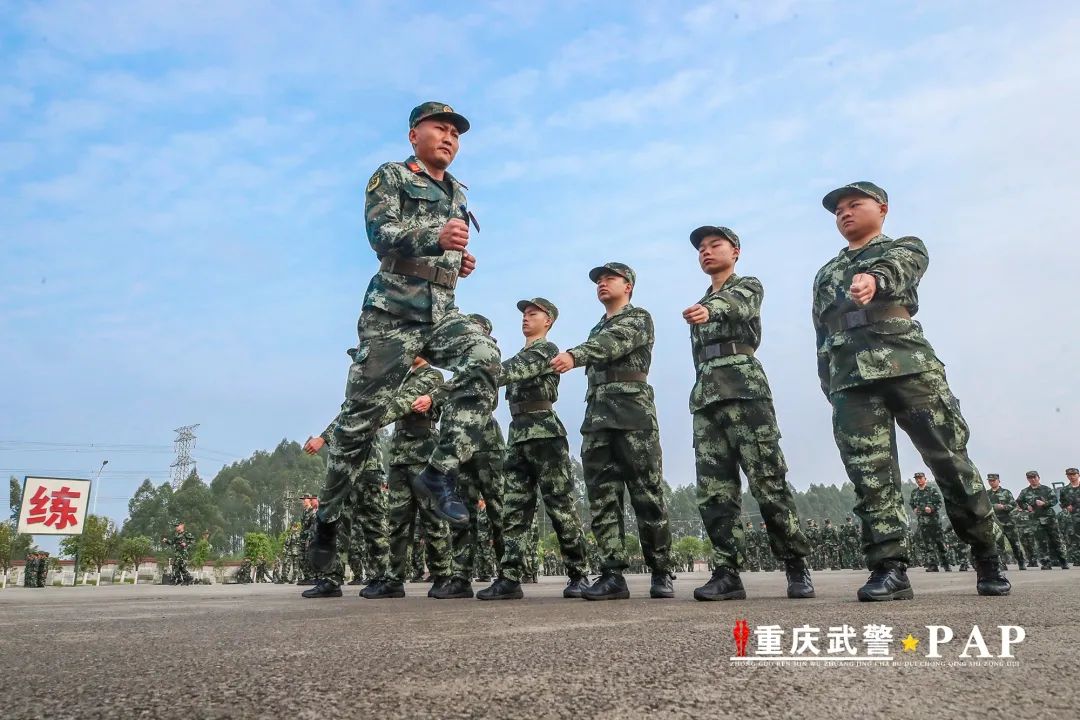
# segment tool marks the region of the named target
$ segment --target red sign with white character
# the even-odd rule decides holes
[[[90,495],[91,480],[56,478],[29,477],[25,477],[17,532],[38,535],[81,535]]]

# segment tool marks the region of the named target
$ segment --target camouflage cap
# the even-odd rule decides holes
[[[1070,467],[1065,469],[1065,473],[1068,474],[1080,474],[1080,469],[1079,469],[1075,467]]]
[[[916,472],[914,475],[915,478],[924,477],[925,479],[925,473],[921,472]]]
[[[1030,470],[1025,473],[1025,478],[1030,478],[1039,477],[1039,473],[1034,470]]]
[[[589,271],[589,279],[596,284],[603,273],[611,273],[624,278],[632,285],[636,285],[636,275],[632,268],[625,264],[617,262],[608,262],[601,266],[595,267]]]
[[[477,313],[471,313],[466,316],[471,320],[481,326],[485,333],[485,334],[490,335],[493,329],[493,325],[489,319],[482,315]]]
[[[870,197],[880,203],[888,204],[888,196],[885,190],[870,181],[856,181],[843,186],[832,191],[825,195],[822,201],[823,206],[831,213],[835,214],[837,204],[842,197],[853,194],[858,194]]]
[[[718,236],[728,240],[737,249],[741,249],[740,240],[736,233],[729,228],[722,226],[717,226],[705,225],[694,230],[690,235],[690,241],[695,249],[699,249],[701,243],[706,237]]]
[[[444,103],[432,101],[428,101],[417,106],[410,112],[409,123],[410,130],[424,120],[432,118],[444,118],[450,120],[458,130],[460,134],[466,133],[470,128],[470,123],[465,117],[455,112],[452,107]]]
[[[524,312],[530,306],[535,306],[548,314],[553,321],[557,319],[559,312],[554,303],[542,297],[538,297],[531,299],[527,299],[518,301],[516,306],[519,311]]]
[[[1000,480],[1000,475],[997,473],[990,473],[986,476],[988,480]]]

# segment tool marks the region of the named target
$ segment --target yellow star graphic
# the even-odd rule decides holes
[[[918,646],[919,640],[914,637],[909,633],[906,637],[902,639],[903,651],[906,652],[914,652]]]

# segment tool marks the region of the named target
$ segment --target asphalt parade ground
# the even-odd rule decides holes
[[[977,597],[974,572],[930,574],[913,569],[914,601],[859,604],[854,595],[866,572],[815,572],[816,600],[786,600],[783,573],[744,573],[748,600],[710,603],[694,602],[691,591],[707,579],[705,573],[679,574],[675,600],[648,600],[648,575],[628,576],[632,600],[601,602],[561,599],[562,579],[546,578],[525,587],[524,601],[433,600],[426,597],[427,585],[409,583],[405,600],[361,600],[352,586],[341,599],[302,600],[298,586],[260,585],[80,587],[0,590],[0,718],[308,718],[413,717],[436,718],[760,717],[779,718],[1076,718],[1080,702],[1075,666],[1080,658],[1080,570],[1009,572],[1014,594],[1006,598]],[[867,656],[862,630],[871,623],[891,627],[890,660],[846,661],[827,647],[827,629],[847,625],[856,631],[853,657]],[[783,629],[782,660],[759,655],[754,630],[769,625]],[[792,653],[792,629],[806,625],[820,629],[817,660],[808,649]],[[975,624],[979,626],[990,658],[960,656]],[[1002,658],[1000,625],[1020,626],[1027,637],[1011,646],[1012,658]],[[955,639],[938,646],[939,659],[929,659],[930,625],[949,627]],[[746,660],[738,660],[734,629],[739,619],[750,629]],[[901,641],[910,634],[919,644],[907,651]]]

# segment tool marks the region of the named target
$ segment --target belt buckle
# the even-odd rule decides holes
[[[869,324],[866,308],[846,313],[843,317],[843,328],[847,330],[863,326]]]

